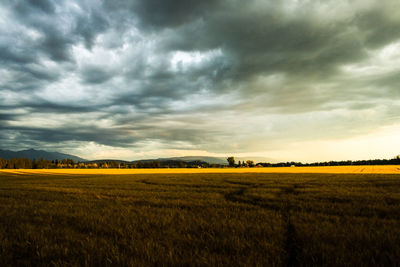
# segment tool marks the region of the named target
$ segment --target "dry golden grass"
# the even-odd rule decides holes
[[[134,170],[32,170],[0,172],[0,266],[397,266],[400,253],[400,174],[367,174],[357,167],[345,169],[359,172],[350,174],[322,173],[239,173],[254,170],[308,170],[343,171],[343,167],[327,168],[208,169]],[[189,171],[198,173],[178,173],[156,174],[155,171]],[[199,173],[210,170],[220,170],[231,173]],[[375,171],[385,171],[376,166]],[[66,175],[60,171],[70,171]]]
[[[343,174],[359,173],[370,174],[400,174],[400,165],[367,165],[365,166],[329,166],[307,167],[279,167],[233,168],[169,168],[147,169],[28,169],[18,169],[14,170],[2,169],[0,172],[12,173],[29,174],[29,173],[36,174],[104,174],[113,175],[136,174],[179,174],[226,173],[312,173]]]

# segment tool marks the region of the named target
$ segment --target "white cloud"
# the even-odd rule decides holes
[[[205,62],[215,58],[218,57],[222,56],[222,50],[220,49],[215,49],[203,52],[196,51],[192,52],[180,51],[173,52],[170,63],[171,65],[172,70],[176,72],[178,71],[182,72],[183,71],[187,71],[189,68],[198,66]]]

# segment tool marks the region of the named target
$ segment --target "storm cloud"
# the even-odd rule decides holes
[[[172,0],[100,1],[5,0],[0,5],[0,143],[2,149],[47,148],[82,154],[82,147],[92,146],[89,154],[79,156],[95,158],[108,149],[121,151],[133,158],[160,150],[202,151],[211,154],[236,153],[252,153],[269,157],[272,152],[279,157],[279,149],[288,149],[298,143],[313,141],[341,140],[368,135],[378,130],[400,125],[400,3],[396,0],[371,1],[361,0],[343,2],[298,0],[260,1],[215,0],[197,1]],[[299,154],[298,159],[311,159]]]

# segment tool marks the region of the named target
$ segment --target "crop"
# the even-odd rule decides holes
[[[287,266],[310,265],[350,266],[361,265],[396,265],[400,256],[400,175],[390,174],[281,173],[234,173],[231,168],[231,173],[186,173],[169,173],[123,174],[114,169],[114,174],[88,173],[65,173],[63,169],[58,173],[50,173],[51,170],[12,172],[0,172],[0,261],[3,266],[31,265],[52,266],[79,265],[102,265],[147,266],[152,265]]]

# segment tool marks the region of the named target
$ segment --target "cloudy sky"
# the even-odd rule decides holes
[[[72,153],[89,159],[108,158],[130,159],[184,155],[237,156],[261,156],[275,160],[317,161],[324,160],[390,158],[400,153],[400,2],[396,0],[356,0],[352,1],[316,0],[134,0],[130,1],[112,0],[63,1],[59,0],[2,0],[0,6],[0,148],[15,150],[33,148]]]

